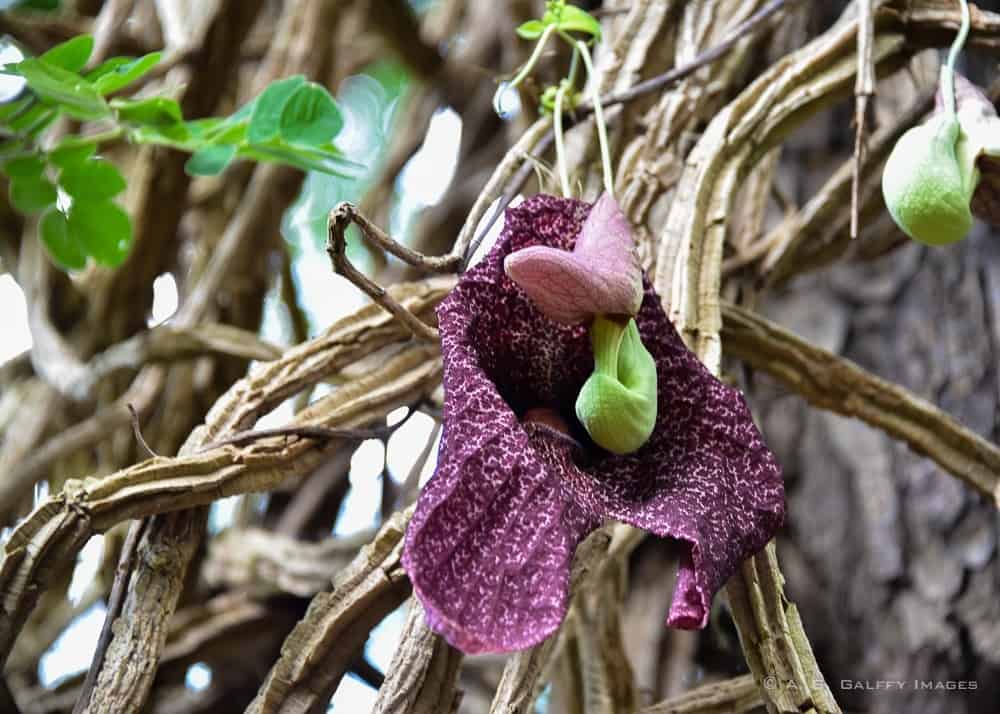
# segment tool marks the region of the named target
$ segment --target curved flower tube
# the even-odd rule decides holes
[[[635,452],[619,456],[596,446],[576,419],[572,405],[595,366],[587,326],[564,324],[546,317],[504,271],[504,260],[515,251],[537,245],[571,252],[592,208],[584,202],[539,195],[507,211],[503,233],[491,252],[466,274],[438,309],[444,364],[445,398],[442,439],[435,473],[424,488],[406,536],[403,564],[425,609],[429,626],[466,653],[507,652],[538,644],[556,630],[567,611],[569,567],[577,544],[607,518],[622,521],[686,544],[667,625],[698,629],[706,624],[713,595],[744,559],[762,548],[784,521],[784,494],[780,468],[760,437],[741,394],[714,378],[680,340],[647,280],[635,320],[642,340],[655,362],[659,387],[656,422],[650,438]]]

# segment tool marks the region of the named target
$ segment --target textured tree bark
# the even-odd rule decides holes
[[[767,377],[760,377],[758,393],[770,395],[762,411],[764,427],[786,468],[790,519],[788,538],[778,543],[791,596],[795,599],[829,682],[844,708],[881,714],[909,711],[931,714],[973,714],[990,711],[1000,697],[1000,567],[997,553],[998,521],[995,504],[947,474],[942,468],[859,421],[809,409],[799,397],[780,393]],[[1000,249],[994,232],[981,225],[969,240],[941,251],[910,244],[876,262],[837,266],[827,276],[799,281],[784,295],[768,304],[767,314],[782,325],[937,404],[977,433],[995,442],[1000,391]]]

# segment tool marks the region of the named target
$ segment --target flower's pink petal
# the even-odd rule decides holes
[[[550,246],[534,246],[515,251],[506,256],[504,267],[507,275],[523,289],[542,313],[561,324],[577,324],[587,321],[597,314],[635,315],[642,301],[642,275],[628,221],[616,202],[607,194],[603,194],[589,213],[572,252]]]
[[[643,298],[642,271],[629,221],[614,198],[607,193],[603,193],[593,205],[575,245],[574,253],[592,273],[601,277],[606,283],[594,286],[598,289],[600,313],[608,314],[622,314],[633,316],[639,311]]]
[[[532,246],[511,254],[505,259],[505,271],[525,292],[539,310],[551,319],[559,323],[571,325],[585,322],[598,313],[607,312],[601,305],[614,303],[616,285],[613,280],[605,279],[603,275],[594,271],[586,262],[573,253],[544,246]],[[601,291],[611,292],[611,300]]]

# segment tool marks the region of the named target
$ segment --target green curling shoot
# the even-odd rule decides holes
[[[635,320],[630,318],[627,322],[598,314],[591,325],[591,337],[595,360],[595,369],[579,393],[576,403],[576,415],[596,444],[616,454],[627,454],[636,451],[646,443],[653,431],[657,414],[657,377],[655,361],[642,343]]]

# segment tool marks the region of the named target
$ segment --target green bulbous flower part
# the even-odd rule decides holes
[[[595,358],[595,370],[580,391],[576,403],[576,415],[596,444],[616,454],[626,454],[636,451],[649,439],[655,424],[657,413],[657,377],[655,361],[642,343],[635,319],[629,319],[627,323],[598,314],[591,325],[591,337]]]
[[[886,204],[895,222],[911,239],[937,247],[963,239],[973,225],[970,203],[978,178],[975,167],[959,153],[959,144],[963,138],[963,130],[956,115],[941,112],[922,125],[908,130],[896,144],[886,163],[882,181],[882,188]]]

